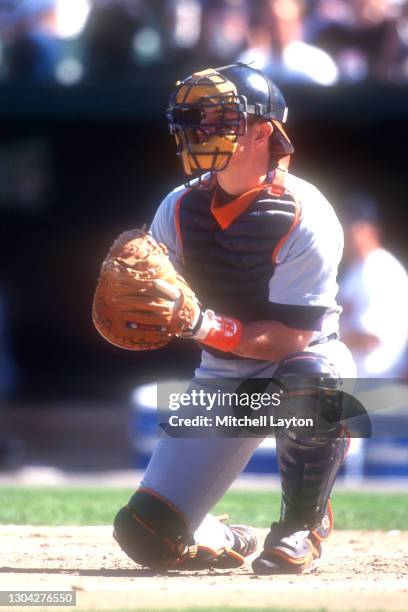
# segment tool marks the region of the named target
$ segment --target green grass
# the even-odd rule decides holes
[[[119,489],[44,487],[21,487],[5,486],[0,488],[0,524],[65,525],[103,525],[110,524],[120,506],[126,503],[132,493],[132,489]],[[335,526],[339,529],[380,529],[389,530],[393,529],[408,530],[408,495],[403,493],[352,493],[338,492],[332,496],[335,515]],[[215,513],[229,513],[232,522],[248,523],[257,527],[268,527],[270,523],[278,518],[280,498],[279,492],[247,491],[232,491],[227,493],[214,509]]]

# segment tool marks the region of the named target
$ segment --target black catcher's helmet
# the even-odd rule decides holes
[[[285,100],[282,93],[276,85],[263,73],[247,64],[239,62],[235,64],[215,69],[219,73],[223,75],[236,86],[239,95],[245,97],[246,101],[246,112],[251,115],[270,120],[274,120],[284,123],[287,117],[287,108]]]
[[[248,118],[271,121],[275,128],[270,140],[271,157],[277,160],[293,153],[294,149],[282,126],[287,116],[287,108],[283,95],[277,86],[259,70],[243,62],[195,73],[177,84],[176,89],[171,95],[167,115],[171,132],[175,137],[178,148],[187,175],[192,176],[208,171],[219,171],[225,168],[236,148],[238,136],[245,134],[248,126]],[[197,138],[197,131],[202,131],[204,118],[208,112],[217,117],[213,124],[204,123],[209,137],[204,141]]]

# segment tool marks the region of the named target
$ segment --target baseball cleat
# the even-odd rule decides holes
[[[325,514],[320,525],[312,531],[300,531],[289,533],[284,525],[277,523],[273,523],[265,541],[264,548],[260,556],[256,558],[252,564],[252,568],[255,574],[262,575],[302,573],[316,569],[320,562],[322,551],[321,543],[327,540],[331,533],[333,525],[333,517],[330,500],[328,501]]]
[[[219,549],[212,548],[209,546],[200,544],[191,546],[181,558],[177,566],[178,569],[189,570],[196,570],[212,568],[225,569],[232,569],[242,567],[245,563],[245,558],[254,553],[257,548],[257,538],[255,532],[251,527],[244,525],[229,525],[229,530],[232,532],[234,541],[231,547],[223,547]]]
[[[282,526],[276,523],[271,526],[271,530],[268,535],[265,542],[264,549],[259,557],[254,560],[252,564],[252,568],[255,574],[260,575],[285,574],[297,574],[312,570],[316,568],[321,557],[322,551],[320,542],[314,542],[310,537],[310,531],[300,531],[284,536],[282,534]]]

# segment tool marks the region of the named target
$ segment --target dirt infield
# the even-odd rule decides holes
[[[0,526],[1,549],[0,578],[1,590],[77,590],[77,607],[72,609],[107,610],[118,608],[153,608],[200,606],[241,606],[249,609],[263,606],[290,607],[306,609],[324,608],[331,611],[362,610],[408,610],[408,532],[387,532],[336,531],[326,546],[325,563],[312,574],[298,576],[274,577],[257,577],[252,575],[249,566],[235,571],[217,570],[202,572],[172,572],[166,575],[159,575],[134,565],[118,548],[111,536],[111,527],[54,527]],[[54,610],[71,609],[58,607]],[[264,533],[260,531],[261,542]]]

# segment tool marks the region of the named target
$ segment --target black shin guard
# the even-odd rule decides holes
[[[314,530],[322,521],[336,475],[343,461],[347,442],[344,438],[299,440],[293,439],[286,434],[277,437],[277,450],[281,479],[282,495],[281,514],[280,521],[289,527],[289,531],[304,530]]]
[[[279,364],[275,380],[282,389],[282,401],[278,412],[293,423],[288,427],[277,432],[276,440],[278,461],[281,479],[282,499],[280,523],[291,531],[316,529],[323,519],[336,475],[344,459],[348,442],[342,417],[338,375],[326,358],[316,353],[304,352],[290,356]]]

